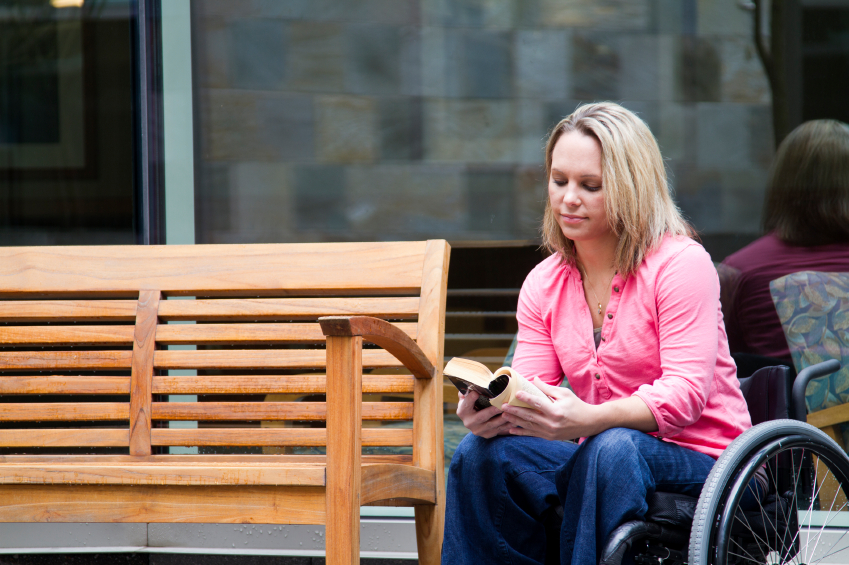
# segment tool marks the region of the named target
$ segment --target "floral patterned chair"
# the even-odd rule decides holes
[[[849,366],[849,273],[830,273],[806,271],[791,274],[770,282],[770,290],[797,371],[826,360],[837,359],[843,368],[829,376],[811,381],[806,392],[806,402],[808,410],[808,422],[823,430],[845,448],[849,443]]]

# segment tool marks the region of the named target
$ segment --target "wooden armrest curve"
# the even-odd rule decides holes
[[[405,367],[411,371],[416,378],[428,379],[437,376],[437,370],[426,356],[417,343],[402,331],[384,320],[366,316],[333,316],[319,318],[318,321],[325,336],[361,336],[366,340],[383,348],[403,363]]]

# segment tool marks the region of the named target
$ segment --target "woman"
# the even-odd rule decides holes
[[[551,549],[559,535],[559,563],[596,564],[607,536],[622,522],[645,515],[647,497],[654,489],[697,496],[716,458],[731,441],[751,425],[729,353],[720,310],[718,278],[707,253],[688,236],[693,232],[672,202],[659,149],[648,127],[634,114],[613,103],[583,105],[553,129],[545,149],[549,196],[542,228],[545,245],[554,253],[531,272],[522,287],[518,308],[519,333],[513,368],[533,381],[555,401],[542,404],[523,392],[519,397],[537,409],[507,406],[500,415],[494,407],[474,412],[475,392],[460,398],[457,414],[471,432],[457,448],[449,472],[443,563],[551,563]],[[565,375],[574,392],[556,386]],[[558,440],[588,437],[579,445]],[[558,535],[556,512],[564,512]]]
[[[728,337],[732,351],[768,357],[792,366],[791,354],[768,288],[770,281],[795,272],[804,271],[849,272],[849,126],[834,120],[816,120],[804,123],[791,132],[779,146],[768,182],[763,218],[765,236],[723,260],[723,302],[727,316]]]

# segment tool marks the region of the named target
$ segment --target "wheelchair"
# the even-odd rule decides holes
[[[805,389],[811,379],[828,375],[841,367],[837,361],[830,361],[805,368],[793,381],[789,367],[764,367],[740,381],[754,426],[737,438],[722,454],[709,475],[698,500],[684,495],[657,492],[648,501],[649,508],[644,520],[629,521],[613,531],[602,552],[600,565],[621,565],[626,556],[638,565],[717,565],[849,563],[849,457],[828,435],[806,423]],[[756,474],[757,494],[755,507],[743,507],[741,501]]]

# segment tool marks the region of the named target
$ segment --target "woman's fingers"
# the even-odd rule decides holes
[[[458,405],[457,414],[466,428],[476,435],[486,438],[494,437],[505,430],[505,426],[508,428],[512,425],[502,418],[498,409],[491,406],[480,411],[474,411],[474,404],[480,394],[470,390],[466,395],[461,395],[460,401]]]

